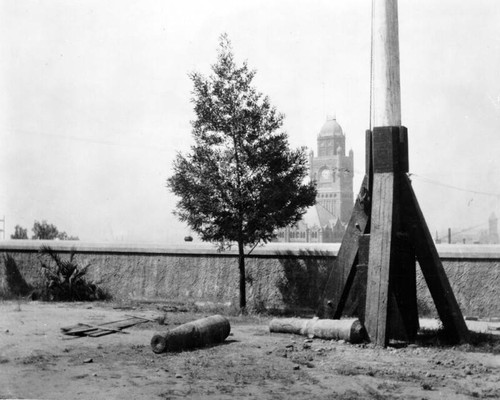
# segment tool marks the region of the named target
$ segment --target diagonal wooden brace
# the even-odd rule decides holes
[[[439,255],[433,241],[425,220],[410,182],[409,178],[406,175],[403,179],[403,195],[402,199],[404,213],[406,217],[407,230],[414,245],[418,262],[436,307],[437,312],[449,339],[454,342],[461,343],[465,343],[469,341],[469,332],[440,259]]]

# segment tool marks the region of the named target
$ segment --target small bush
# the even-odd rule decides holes
[[[57,253],[50,246],[42,246],[39,251],[41,255],[41,266],[44,277],[44,281],[39,291],[39,296],[41,300],[52,301],[81,301],[104,300],[110,297],[105,292],[92,282],[87,281],[85,277],[89,264],[83,267],[79,266],[74,259],[75,254],[74,250],[72,250],[68,261],[62,260]],[[47,256],[50,262],[43,262]]]

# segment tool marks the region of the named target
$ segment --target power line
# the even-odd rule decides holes
[[[461,234],[478,228],[484,227],[489,224],[487,223],[484,223],[477,225],[466,228],[461,230],[457,232],[452,232],[452,234],[451,236],[453,237]]]
[[[38,136],[44,136],[58,138],[75,141],[112,146],[128,147],[139,148],[137,147],[162,152],[169,152],[173,150],[155,146],[142,144],[136,144],[121,142],[105,140],[91,139],[83,137],[57,134],[42,132],[36,132],[18,129],[8,129],[8,131],[27,135]],[[424,182],[438,186],[473,194],[494,197],[500,200],[500,193],[487,192],[474,190],[455,186],[418,175],[413,172],[408,175],[412,178],[416,178]],[[351,171],[347,168],[332,168],[335,171],[346,174],[352,173],[358,175],[364,175],[366,171],[362,171],[355,169]]]
[[[111,146],[141,148],[163,152],[169,152],[172,150],[151,145],[128,143],[116,141],[112,141],[99,139],[93,139],[82,137],[67,135],[50,133],[37,131],[33,131],[17,129],[6,129],[11,133],[16,133],[26,135],[44,137],[49,137],[82,142],[96,144],[106,145]]]
[[[463,188],[452,185],[427,178],[412,173],[408,175],[413,178],[414,177],[428,183],[443,187],[444,187],[460,191],[480,195],[495,197],[499,199],[500,199],[500,193],[485,192]]]
[[[409,177],[417,179],[427,183],[451,189],[474,194],[493,197],[500,199],[500,193],[497,193],[481,191],[459,187],[428,178],[412,173],[408,173]],[[352,173],[356,175],[365,175],[367,172],[355,169],[351,170],[347,168],[339,168],[335,167],[331,170],[343,174],[350,174]]]
[[[487,223],[482,223],[478,225],[476,225],[462,229],[456,232],[452,230],[451,231],[451,237],[455,237],[460,235],[466,232],[474,230],[479,228],[483,228],[487,226],[489,224]],[[442,237],[443,237],[447,236],[448,232],[447,231],[443,231],[439,232],[440,231],[436,232]]]

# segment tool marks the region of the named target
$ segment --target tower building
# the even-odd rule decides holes
[[[312,150],[309,155],[310,171],[310,178],[316,181],[318,190],[317,199],[317,206],[322,208],[331,215],[339,218],[343,224],[348,223],[353,206],[353,152],[351,149],[346,157],[345,142],[345,136],[341,127],[334,117],[329,117],[324,124],[317,137],[317,157]]]
[[[309,173],[310,179],[316,181],[318,193],[316,205],[310,208],[296,226],[283,228],[277,232],[277,241],[282,242],[337,242],[341,241],[351,214],[354,202],[353,189],[353,150],[349,151],[346,157],[345,135],[335,117],[328,117],[317,135],[317,157],[313,150],[309,154]]]

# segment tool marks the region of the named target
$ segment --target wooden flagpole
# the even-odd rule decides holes
[[[328,279],[319,315],[338,318],[344,315],[357,315],[364,323],[371,341],[381,346],[386,346],[391,338],[412,341],[415,337],[419,326],[416,298],[416,258],[419,263],[444,327],[450,339],[457,342],[468,341],[468,331],[422,214],[407,175],[409,170],[407,129],[401,125],[401,111],[398,18],[397,0],[372,0],[372,65],[371,122],[374,128],[366,133],[366,173],[335,263]]]

